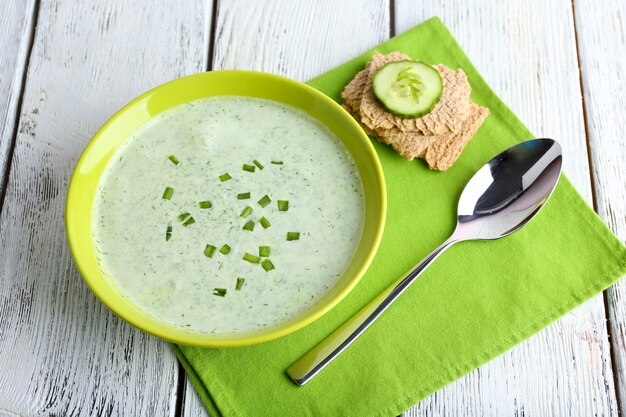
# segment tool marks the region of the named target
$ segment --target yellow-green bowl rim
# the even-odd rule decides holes
[[[141,330],[165,340],[185,345],[207,347],[232,347],[248,345],[264,342],[289,334],[307,325],[325,314],[346,297],[364,275],[375,255],[383,233],[387,210],[386,188],[383,171],[375,150],[368,137],[356,121],[342,107],[329,97],[317,90],[307,85],[291,79],[272,74],[255,71],[241,70],[223,70],[210,73],[200,73],[169,81],[142,94],[117,111],[94,135],[80,157],[71,178],[66,197],[66,230],[69,247],[78,269],[86,284],[105,305],[119,317]],[[299,89],[312,95],[323,104],[340,111],[343,115],[343,122],[348,123],[354,129],[373,164],[372,168],[378,180],[376,192],[380,195],[381,200],[376,215],[377,222],[370,247],[359,268],[346,285],[324,304],[296,322],[283,326],[278,325],[276,329],[258,334],[236,335],[215,335],[192,332],[185,332],[186,336],[171,337],[171,326],[147,326],[141,316],[126,316],[117,305],[102,295],[97,284],[97,280],[106,280],[102,271],[94,277],[85,266],[76,239],[73,221],[70,212],[75,199],[80,199],[76,183],[76,178],[87,156],[107,129],[129,109],[152,96],[160,90],[177,83],[197,77],[199,81],[211,74],[232,75],[236,77],[259,77],[276,82],[281,82],[290,88]]]

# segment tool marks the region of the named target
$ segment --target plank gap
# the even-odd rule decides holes
[[[609,353],[610,357],[612,374],[614,382],[617,407],[617,416],[623,416],[621,405],[621,389],[619,378],[619,371],[617,363],[617,356],[613,344],[617,337],[614,333],[611,323],[610,304],[608,290],[604,290],[602,294],[607,319],[606,320],[606,324],[609,343]]]
[[[182,417],[183,415],[184,402],[186,381],[186,373],[182,364],[178,360],[178,374],[176,392],[176,399],[174,411],[174,417]]]
[[[580,56],[578,41],[578,35],[576,23],[574,0],[571,0],[571,8],[574,33],[574,42],[578,68],[578,77],[581,95],[582,111],[584,132],[585,134],[585,140],[589,170],[592,206],[594,211],[598,212],[595,184],[595,180],[592,165],[591,147],[589,139],[589,132],[587,114],[587,108],[585,100],[583,80],[582,70],[581,68],[582,64]]]
[[[582,65],[580,54],[575,8],[575,1],[571,0],[571,7],[574,35],[574,42],[578,66],[578,70],[581,98],[583,122],[590,180],[592,207],[597,214],[598,212],[596,180],[593,169],[592,147],[590,141],[590,136],[587,112],[587,104],[585,98],[585,89],[583,80]],[[610,306],[608,290],[604,290],[602,294],[604,309],[606,318],[605,322],[608,338],[609,356],[611,364],[612,375],[615,391],[617,412],[618,416],[622,416],[621,403],[621,388],[619,378],[619,370],[617,366],[617,359],[615,349],[613,345],[616,339],[611,322]]]
[[[215,47],[216,31],[217,19],[219,0],[213,0],[213,4],[209,26],[208,43],[208,48],[206,64],[205,70],[210,72],[213,68],[214,53]]]
[[[390,38],[394,37],[396,33],[395,26],[395,0],[389,0],[389,21],[390,25],[389,36]]]
[[[5,197],[12,165],[14,151],[19,130],[19,123],[22,110],[24,93],[27,79],[27,75],[34,43],[39,13],[40,0],[34,0],[33,7],[29,20],[30,24],[27,37],[27,45],[24,54],[25,54],[24,63],[21,76],[22,76],[18,89],[18,98],[13,117],[15,121],[12,134],[10,137],[11,142],[9,145],[6,160],[6,168],[4,177],[0,179],[0,214],[4,206]]]

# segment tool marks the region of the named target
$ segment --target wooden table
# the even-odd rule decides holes
[[[436,14],[443,19],[493,88],[537,135],[557,138],[565,146],[565,171],[586,200],[621,238],[626,239],[626,118],[626,2],[619,0],[492,1],[428,0],[306,0],[157,1],[3,0],[0,4],[0,380],[0,416],[206,416],[183,371],[166,344],[136,330],[110,313],[83,284],[70,256],[65,237],[64,210],[66,188],[76,160],[96,129],[123,104],[149,88],[174,78],[211,69],[240,68],[263,70],[305,81]],[[416,405],[406,416],[617,416],[626,412],[626,284],[623,280],[518,346]]]

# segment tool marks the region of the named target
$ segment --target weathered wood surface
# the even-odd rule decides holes
[[[19,119],[5,202],[0,218],[0,415],[162,415],[207,416],[189,383],[179,384],[177,363],[165,345],[127,326],[100,305],[81,282],[66,248],[63,221],[64,198],[69,176],[78,155],[98,126],[128,99],[164,81],[208,68],[244,68],[273,72],[301,80],[309,79],[431,16],[439,14],[487,80],[534,133],[559,139],[566,148],[566,171],[581,192],[620,237],[626,238],[625,125],[620,110],[625,107],[625,31],[626,5],[618,0],[606,1],[601,8],[590,0],[535,2],[512,0],[503,2],[455,1],[364,0],[358,5],[346,2],[265,0],[218,1],[214,17],[212,0],[176,1],[162,0],[145,5],[117,0],[94,6],[78,0],[42,0],[40,4],[11,0],[0,5],[0,136],[0,180],[12,145],[16,114]],[[609,341],[603,297],[598,296],[527,341],[408,410],[406,416],[533,415],[615,415],[626,406],[625,282],[607,291]],[[24,92],[20,89],[30,50],[31,25],[37,15],[37,24]]]
[[[588,140],[591,160],[594,200],[597,212],[622,241],[626,241],[626,119],[623,114],[626,106],[626,2],[620,0],[604,1],[600,8],[598,3],[591,0],[576,0],[574,4],[582,85],[584,93],[584,102]],[[626,410],[626,280],[622,280],[605,292],[608,310],[614,373],[616,377],[619,405],[623,416]]]
[[[136,416],[175,415],[178,374],[178,365],[166,344],[131,327],[110,313],[84,285],[72,262],[65,239],[64,216],[65,194],[71,172],[80,153],[96,129],[123,104],[143,91],[167,80],[202,70],[205,52],[204,5],[202,1],[170,2],[149,3],[124,1],[88,2],[77,0],[43,0],[39,7],[37,24],[20,114],[18,131],[0,223],[0,407],[5,414],[27,416]],[[14,0],[14,8],[23,2]]]

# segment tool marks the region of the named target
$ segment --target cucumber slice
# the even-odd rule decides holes
[[[439,72],[431,66],[421,61],[407,61],[390,62],[379,69],[373,77],[373,91],[375,96],[388,111],[403,118],[414,118],[422,116],[430,112],[440,99],[443,89],[443,83]]]

